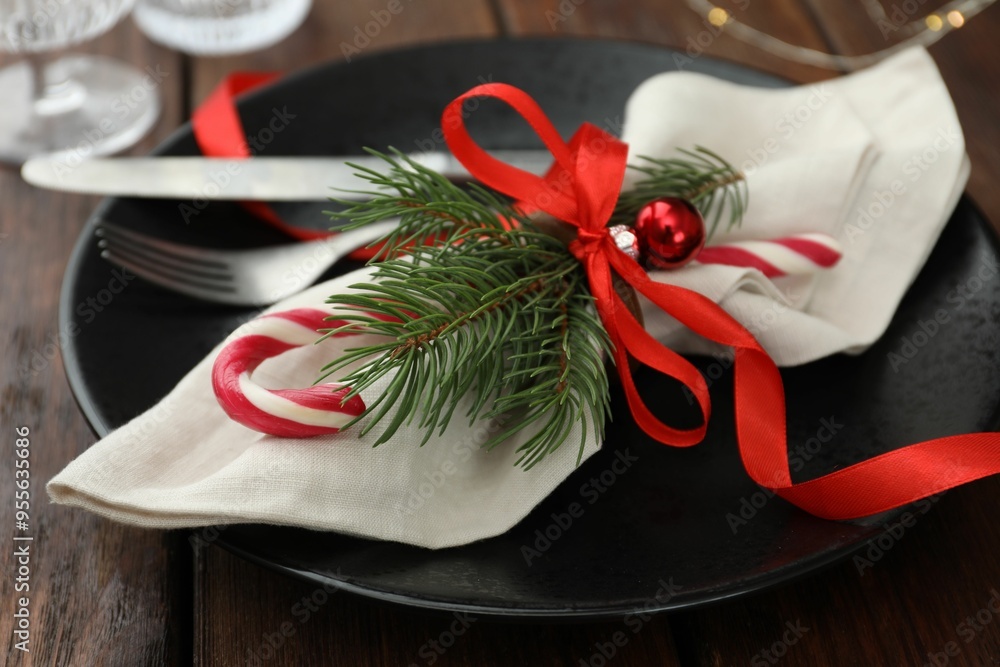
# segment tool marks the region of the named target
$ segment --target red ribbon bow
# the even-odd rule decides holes
[[[612,270],[658,307],[704,338],[734,348],[736,434],[744,467],[755,482],[815,515],[831,519],[851,519],[883,512],[1000,471],[1000,434],[985,433],[939,438],[899,449],[803,483],[792,484],[787,457],[785,404],[782,381],[777,366],[751,334],[717,304],[696,292],[651,280],[640,265],[617,248],[606,227],[617,201],[626,168],[627,145],[591,124],[583,124],[567,145],[532,97],[511,85],[492,83],[475,87],[449,104],[443,113],[442,126],[447,143],[457,159],[481,182],[522,202],[527,208],[539,209],[577,228],[577,238],[569,248],[585,267],[597,310],[614,346],[615,362],[632,412],[640,428],[660,442],[676,446],[692,446],[703,439],[710,414],[710,398],[704,378],[691,363],[653,338],[634,317],[612,286]],[[539,177],[495,159],[473,141],[465,127],[462,104],[473,97],[494,97],[510,105],[528,122],[554,156],[556,162],[544,177]],[[683,383],[697,400],[704,422],[695,429],[674,429],[655,417],[640,397],[630,372],[629,356]]]

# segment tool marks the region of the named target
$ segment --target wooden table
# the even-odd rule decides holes
[[[506,625],[476,622],[440,658],[430,645],[447,627],[450,620],[374,604],[340,593],[318,605],[306,624],[291,609],[316,589],[249,564],[215,547],[191,548],[186,534],[146,531],[118,525],[79,511],[47,504],[42,484],[95,441],[69,391],[58,351],[57,305],[62,275],[71,247],[97,199],[32,190],[11,170],[0,170],[1,339],[5,342],[0,368],[0,419],[12,462],[16,426],[30,427],[32,456],[31,654],[13,648],[15,563],[12,547],[13,520],[3,527],[0,629],[8,664],[63,665],[413,665],[602,665],[839,665],[983,665],[1000,663],[1000,622],[988,604],[1000,596],[1000,523],[995,518],[1000,501],[1000,479],[989,479],[947,494],[876,563],[862,573],[849,561],[794,585],[697,611],[654,617],[606,662],[603,657],[623,623]],[[453,38],[564,34],[632,39],[684,48],[706,25],[679,0],[464,0],[424,0],[411,4],[372,40],[367,52]],[[342,56],[340,48],[383,2],[318,0],[307,23],[278,47],[246,56],[211,60],[190,58],[150,44],[129,21],[81,50],[108,54],[167,72],[159,87],[165,110],[153,133],[132,152],[145,153],[181,123],[223,75],[235,69],[291,69]],[[953,96],[965,130],[973,166],[969,192],[994,224],[1000,218],[1000,62],[996,40],[1000,27],[1000,8],[993,8],[932,49]],[[816,0],[773,0],[733,5],[748,22],[803,45],[855,54],[884,46],[882,35],[855,2],[833,3]],[[832,76],[830,72],[786,62],[723,33],[705,51],[806,83]],[[0,470],[5,518],[14,496],[14,464]]]

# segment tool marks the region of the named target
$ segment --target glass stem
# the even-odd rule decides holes
[[[45,98],[48,85],[46,75],[46,58],[43,53],[32,52],[26,53],[26,61],[31,73],[32,85],[32,102],[36,104]]]
[[[33,114],[40,118],[58,116],[72,111],[79,107],[85,97],[85,92],[73,80],[59,59],[52,53],[26,53],[25,62],[29,69],[32,87],[31,100]]]

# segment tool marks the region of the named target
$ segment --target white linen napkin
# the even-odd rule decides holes
[[[706,146],[746,173],[750,203],[740,228],[716,234],[709,243],[748,239],[765,240],[804,232],[823,232],[841,241],[845,254],[837,266],[810,276],[792,276],[769,280],[756,270],[693,264],[680,270],[655,272],[654,278],[706,294],[746,326],[780,366],[798,365],[839,352],[861,353],[884,333],[902,297],[919,272],[964,189],[969,174],[963,136],[950,96],[930,55],[922,47],[904,51],[870,69],[827,82],[790,89],[760,90],[688,73],[668,73],[648,79],[629,97],[622,137],[630,146],[630,164],[640,155],[668,156],[675,147]],[[647,301],[643,308],[648,330],[679,352],[723,354],[725,350],[692,334]]]
[[[531,428],[489,453],[479,448],[495,434],[494,426],[484,421],[470,426],[460,404],[445,436],[418,447],[424,433],[413,426],[402,426],[389,441],[373,449],[379,426],[365,438],[356,436],[363,424],[343,433],[304,439],[279,438],[255,432],[229,419],[216,401],[211,384],[212,363],[222,344],[190,371],[161,403],[104,438],[67,466],[47,486],[54,502],[80,506],[115,520],[156,528],[245,523],[284,524],[403,542],[434,548],[466,543],[505,532],[554,489],[575,467],[581,425],[568,435],[567,443],[527,472],[515,465],[517,446],[538,429]],[[343,348],[364,344],[365,336],[331,338],[321,344],[296,349],[262,363],[253,376],[256,383],[272,388],[305,387],[313,384],[324,364],[338,357]],[[346,292],[351,284],[368,282],[372,268],[364,268],[314,287],[271,308],[268,312],[308,306],[328,310],[325,300],[332,294]],[[387,377],[361,394],[367,406],[385,391]],[[229,339],[253,331],[255,320],[239,328]],[[596,452],[599,443],[589,444],[584,459]]]
[[[757,271],[718,266],[692,266],[654,276],[707,294],[749,327],[780,365],[799,364],[841,351],[857,353],[881,336],[905,291],[919,271],[963,189],[967,174],[962,135],[948,94],[928,53],[914,48],[870,69],[823,84],[780,90],[748,88],[689,73],[668,73],[644,82],[628,102],[624,134],[633,155],[668,156],[678,147],[707,146],[747,172],[751,203],[742,227],[713,239],[766,239],[804,232],[827,232],[842,241],[846,255],[836,268],[808,278],[766,279]],[[261,435],[230,421],[214,399],[209,378],[214,353],[195,367],[161,403],[94,445],[48,483],[53,502],[82,507],[112,519],[157,529],[236,523],[285,524],[438,548],[458,545],[500,534],[512,527],[576,468],[578,432],[567,435],[567,444],[527,473],[514,465],[516,447],[527,434],[488,453],[477,448],[490,437],[490,426],[454,419],[444,436],[418,448],[419,435],[404,426],[391,441],[377,448],[357,430],[298,441]],[[340,338],[290,352],[267,362],[255,374],[256,380],[274,387],[306,386],[316,378],[318,369],[356,339]],[[717,352],[647,303],[646,327],[677,350],[692,352]],[[368,277],[369,268],[313,288],[272,308],[324,307],[324,298]],[[380,392],[384,383],[362,394],[367,403]],[[601,443],[590,441],[583,458],[591,456]]]

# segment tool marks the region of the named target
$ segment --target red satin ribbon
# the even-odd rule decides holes
[[[481,182],[524,203],[527,208],[541,210],[577,228],[578,237],[569,248],[584,265],[597,309],[614,346],[614,358],[631,410],[640,428],[660,442],[675,446],[692,446],[703,439],[710,414],[710,398],[704,378],[691,363],[654,339],[633,316],[612,286],[612,270],[626,280],[634,289],[703,338],[735,348],[735,414],[739,448],[744,467],[754,481],[814,515],[830,519],[851,519],[883,512],[1000,471],[1000,433],[984,433],[940,438],[895,450],[807,482],[792,484],[787,456],[785,404],[782,381],[775,363],[748,331],[714,302],[691,290],[653,281],[640,266],[616,247],[606,227],[618,197],[626,167],[627,145],[591,124],[583,124],[567,145],[535,101],[522,91],[506,84],[492,83],[478,86],[454,100],[445,110],[441,121],[446,140],[455,157]],[[463,101],[476,97],[494,97],[510,105],[527,121],[556,158],[545,178],[536,176],[495,159],[475,143],[466,130],[462,110]],[[695,429],[675,429],[656,418],[640,397],[629,369],[629,356],[683,383],[697,400],[704,422]]]
[[[281,77],[279,73],[238,72],[227,76],[192,114],[192,129],[197,145],[205,156],[223,158],[252,158],[245,130],[235,105],[235,97]],[[302,240],[310,240],[330,236],[332,232],[299,228],[285,223],[277,213],[264,202],[248,201],[241,205],[257,217],[292,237]],[[378,248],[364,248],[351,253],[350,259],[363,261],[372,258]]]

